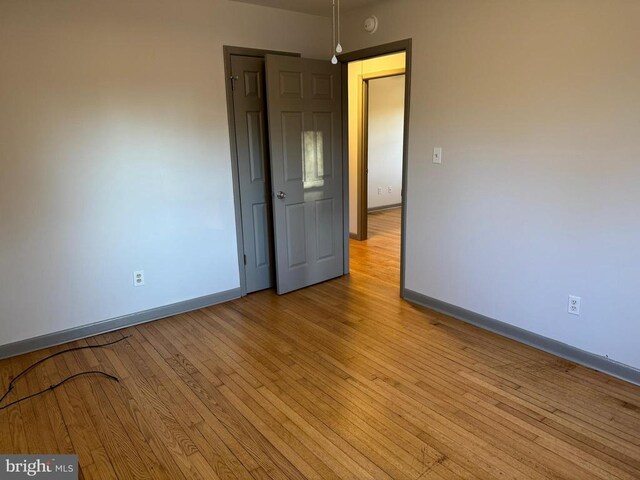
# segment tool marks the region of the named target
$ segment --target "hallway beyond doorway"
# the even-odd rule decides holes
[[[360,241],[352,239],[350,243],[351,255],[351,271],[356,274],[370,277],[391,287],[397,292],[400,273],[401,208],[388,209],[368,213],[368,239]]]

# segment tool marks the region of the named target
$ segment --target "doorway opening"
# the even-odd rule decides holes
[[[407,40],[348,54],[339,59],[345,63],[343,69],[347,76],[348,106],[348,148],[347,153],[349,173],[349,231],[351,255],[350,269],[376,276],[381,280],[397,284],[399,271],[401,296],[404,290],[404,240],[406,204],[406,176],[410,75],[410,59],[411,41]]]

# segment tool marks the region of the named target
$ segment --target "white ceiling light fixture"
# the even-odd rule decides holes
[[[378,18],[373,15],[365,19],[363,26],[365,31],[370,34],[374,34],[377,30],[379,25]]]
[[[343,49],[340,42],[340,0],[338,0],[336,5],[336,0],[332,0],[333,14],[333,38],[332,45],[333,55],[331,59],[332,64],[337,64],[338,60],[336,54],[342,53]]]

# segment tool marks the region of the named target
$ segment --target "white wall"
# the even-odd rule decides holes
[[[632,306],[640,291],[640,71],[640,2],[625,0],[542,0],[529,2],[466,0],[396,0],[344,15],[343,45],[349,50],[413,37],[413,59],[408,180],[406,288],[601,355],[640,369],[640,314]],[[361,30],[361,21],[372,12],[380,19],[379,32],[371,36]],[[567,295],[582,296],[582,316],[567,315]],[[443,147],[443,165],[434,165],[430,159],[435,146]]]
[[[395,76],[369,80],[368,129],[368,206],[369,209],[401,204],[402,199],[401,193],[402,185],[402,164],[404,137],[405,75]]]
[[[143,0],[139,1],[11,0],[0,3],[0,345],[239,287],[222,44],[302,52],[309,57],[327,57],[330,46],[330,19],[218,0]],[[146,287],[133,288],[132,271],[142,269],[146,271]]]

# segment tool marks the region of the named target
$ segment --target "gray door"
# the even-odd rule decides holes
[[[341,68],[326,61],[267,55],[266,62],[268,103],[275,241],[277,292],[281,294],[343,275],[343,210],[341,98]]]
[[[233,95],[240,192],[246,285],[247,293],[272,287],[274,283],[274,273],[270,171],[268,155],[266,125],[265,64],[263,58],[239,56],[231,56],[231,66],[234,86]]]

